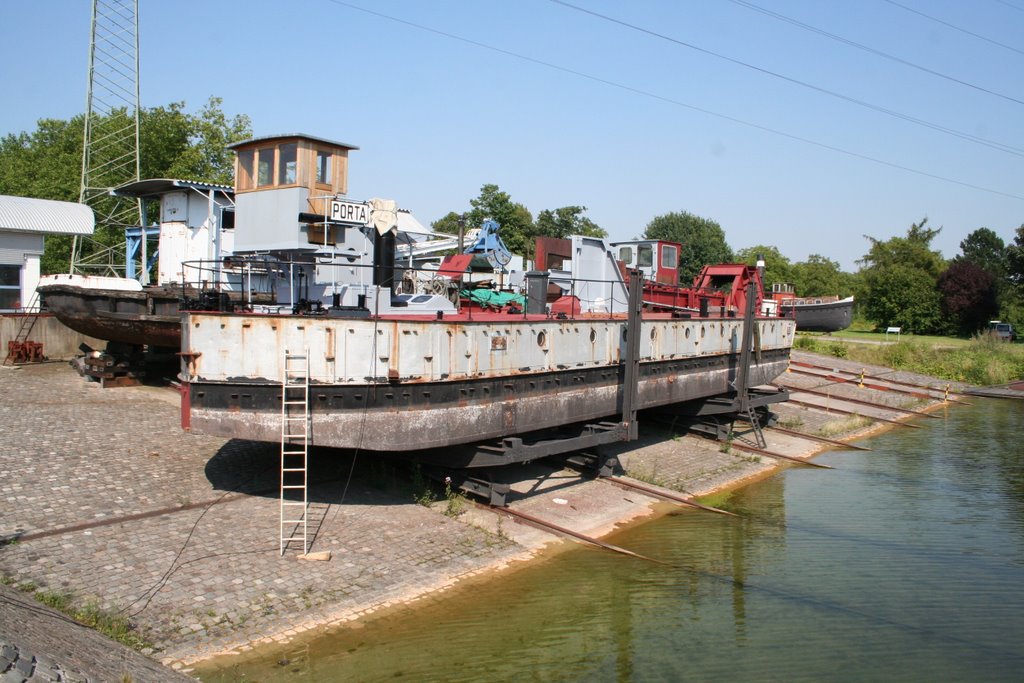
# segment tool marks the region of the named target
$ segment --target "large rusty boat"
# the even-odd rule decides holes
[[[290,438],[289,420],[302,421],[299,431],[305,444],[397,453],[488,442],[517,444],[542,430],[579,425],[579,444],[590,443],[587,435],[608,430],[625,439],[635,434],[636,410],[725,397],[735,398],[750,387],[769,383],[787,368],[795,323],[760,311],[760,272],[744,265],[707,268],[693,288],[675,288],[679,244],[648,241],[610,245],[595,237],[572,237],[545,251],[531,270],[511,261],[501,245],[482,248],[491,272],[475,272],[471,254],[454,254],[435,264],[396,260],[396,215],[393,201],[346,198],[347,146],[301,135],[257,139],[236,145],[235,238],[232,266],[243,269],[247,258],[260,265],[249,273],[245,291],[273,292],[275,304],[207,297],[220,305],[181,311],[182,425],[193,432],[274,442]],[[461,466],[536,458],[543,449],[489,457],[485,451],[459,460]],[[224,264],[192,264],[198,273]]]

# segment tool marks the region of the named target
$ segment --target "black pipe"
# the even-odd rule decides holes
[[[374,230],[374,249],[373,284],[380,287],[393,288],[394,283],[396,238],[394,231],[389,231],[383,235]]]

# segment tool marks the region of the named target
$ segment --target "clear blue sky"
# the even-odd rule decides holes
[[[682,209],[720,222],[734,250],[766,242],[796,261],[821,253],[851,271],[870,246],[864,235],[887,239],[924,217],[943,231],[933,244],[948,258],[959,252],[959,242],[976,227],[990,227],[1008,242],[1024,219],[1024,103],[1024,69],[1024,0],[899,0],[899,6],[887,0],[748,0],[760,7],[942,74],[944,78],[871,54],[728,0],[650,1],[570,0],[573,4],[643,31],[546,0],[350,0],[353,4],[394,18],[376,16],[334,0],[140,0],[142,106],[182,101],[194,112],[212,95],[222,97],[226,113],[250,115],[256,135],[303,132],[358,145],[351,158],[350,195],[392,197],[426,224],[452,210],[463,211],[485,182],[497,184],[536,215],[542,209],[578,204],[616,240],[638,236],[653,216]],[[91,2],[84,0],[4,0],[0,5],[0,56],[4,102],[0,110],[0,134],[32,131],[40,118],[69,118],[84,109]],[[909,122],[763,73],[767,70],[880,108],[1012,148],[1009,153]],[[685,43],[750,65],[732,63],[680,44]],[[852,152],[852,156],[785,135]]]

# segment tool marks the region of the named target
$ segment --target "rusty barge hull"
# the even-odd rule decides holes
[[[104,340],[134,345],[147,345],[177,349],[181,342],[179,304],[181,293],[180,289],[164,287],[153,287],[137,291],[88,288],[73,285],[54,284],[40,286],[39,291],[47,308],[67,327],[85,335]]]
[[[400,452],[467,444],[617,415],[622,411],[625,319],[556,320],[544,317],[475,316],[471,319],[418,320],[346,319],[188,313],[183,314],[183,427],[196,433],[277,442],[281,434],[281,377],[284,350],[308,352],[310,363],[310,444],[387,452]],[[642,320],[637,408],[657,407],[732,392],[739,372],[741,319],[674,319],[667,316]],[[759,343],[750,366],[751,384],[766,384],[786,370],[794,329],[792,320],[757,320],[755,337]]]

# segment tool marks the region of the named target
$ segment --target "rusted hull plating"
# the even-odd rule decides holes
[[[621,410],[624,319],[479,319],[472,321],[359,320],[186,313],[183,322],[183,376],[188,410],[183,410],[183,426],[197,433],[269,441],[280,439],[280,367],[284,350],[310,353],[311,442],[316,445],[386,451],[405,451],[468,443],[617,415]],[[638,408],[648,408],[731,392],[737,376],[742,320],[681,320],[667,318],[642,322]],[[757,321],[759,348],[751,367],[751,384],[766,384],[786,370],[794,328],[793,321],[776,319]]]
[[[177,348],[181,343],[179,308],[180,292],[169,288],[152,288],[141,291],[126,291],[84,288],[71,285],[46,285],[39,288],[48,309],[67,327],[85,335],[104,340],[129,344]]]

